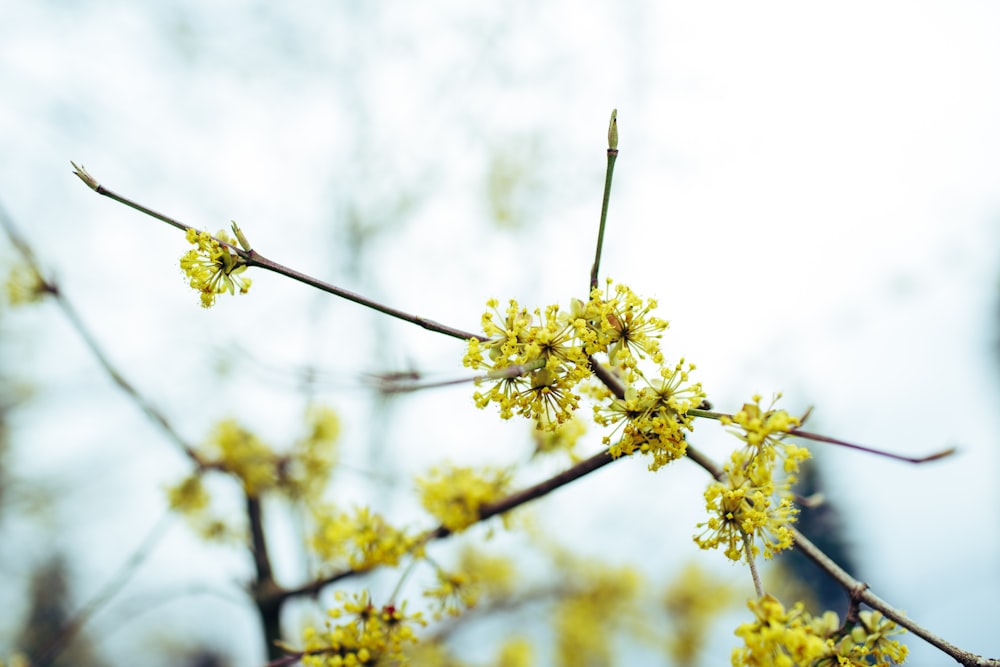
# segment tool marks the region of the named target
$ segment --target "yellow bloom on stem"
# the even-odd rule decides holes
[[[611,366],[622,365],[633,369],[637,364],[637,358],[651,357],[654,363],[662,363],[659,347],[659,340],[670,323],[650,314],[658,306],[655,299],[642,300],[626,285],[618,284],[611,290],[612,280],[608,279],[604,295],[597,289],[592,290],[590,300],[584,308],[585,317],[594,333],[597,347],[607,352]]]
[[[188,278],[190,286],[201,294],[201,307],[208,308],[214,305],[217,295],[227,292],[234,295],[238,289],[241,294],[246,294],[251,284],[251,280],[241,275],[247,268],[245,261],[234,250],[219,243],[220,240],[231,245],[235,245],[235,240],[231,238],[223,231],[219,231],[214,238],[206,232],[188,228],[186,238],[195,248],[187,252],[180,260],[180,266]]]
[[[212,465],[238,478],[242,483],[244,490],[248,496],[258,496],[262,492],[276,486],[278,480],[277,465],[279,459],[271,448],[250,431],[244,428],[234,419],[224,419],[215,426],[205,447]]]
[[[345,561],[353,570],[362,571],[381,565],[397,565],[402,557],[415,547],[416,541],[402,530],[395,528],[380,515],[372,512],[366,507],[354,508],[353,513],[335,511],[329,508],[315,510],[316,529],[312,541],[312,546],[316,554],[325,561],[339,565]]]
[[[485,468],[480,471],[467,467],[457,467],[450,466],[443,468],[432,468],[427,478],[418,478],[417,483],[423,507],[448,529],[457,532],[465,529],[479,520],[481,506],[500,500],[507,495],[512,482],[511,471],[502,469]]]
[[[486,377],[478,379],[477,383],[494,382],[488,392],[475,392],[474,399],[480,409],[491,403],[499,405],[501,418],[508,419],[515,414],[535,420],[539,427],[554,428],[568,420],[578,406],[579,397],[573,388],[589,374],[588,358],[576,338],[578,325],[555,305],[530,313],[511,299],[505,312],[501,313],[496,300],[491,300],[481,322],[488,341],[470,340],[463,363],[470,368],[488,370]]]
[[[692,430],[693,417],[688,414],[690,409],[698,407],[705,398],[699,383],[689,384],[689,373],[696,367],[681,360],[674,367],[660,367],[661,380],[650,382],[640,370],[634,369],[629,375],[642,379],[647,386],[636,388],[634,384],[627,385],[624,399],[610,397],[595,407],[594,419],[600,426],[615,426],[614,430],[604,438],[604,443],[609,446],[609,452],[616,457],[637,452],[654,457],[648,468],[655,471],[686,453],[685,431]],[[620,433],[619,440],[612,445],[612,440]]]
[[[780,393],[775,395],[768,409],[763,411],[760,406],[761,395],[752,396],[753,403],[745,403],[740,410],[730,417],[722,416],[721,423],[728,426],[736,426],[729,431],[746,444],[760,464],[770,466],[778,458],[784,459],[784,472],[791,474],[798,471],[799,464],[810,457],[809,450],[784,441],[788,435],[793,435],[795,430],[801,426],[802,418],[790,416],[785,410],[774,410],[774,404],[781,397]]]
[[[404,664],[405,657],[403,653],[405,645],[418,643],[413,627],[426,625],[420,613],[407,614],[404,603],[398,606],[390,602],[381,606],[374,605],[368,593],[356,594],[349,598],[341,591],[334,595],[338,605],[328,611],[331,621],[327,621],[325,631],[309,626],[304,631],[304,654],[300,662],[307,667],[341,667],[383,664]]]
[[[733,650],[732,665],[736,667],[883,667],[901,664],[907,654],[907,648],[895,640],[887,637],[904,632],[877,611],[862,610],[855,624],[841,627],[837,615],[829,610],[819,617],[813,617],[803,610],[803,603],[798,603],[788,610],[776,599],[768,594],[757,600],[751,600],[748,605],[755,617],[753,622],[740,625],[734,634],[743,639],[744,646]]]
[[[511,594],[515,579],[515,571],[511,561],[504,557],[489,556],[470,547],[465,547],[456,568],[449,570],[438,568],[437,573],[438,585],[423,592],[425,596],[431,598],[435,605],[434,617],[439,619],[445,614],[456,616],[474,607],[484,598],[499,600]]]
[[[12,306],[33,304],[42,300],[45,296],[56,292],[56,286],[47,283],[33,266],[26,264],[16,264],[11,270],[5,284],[8,303]]]
[[[798,514],[787,485],[780,486],[777,492],[768,467],[751,465],[745,450],[738,450],[732,454],[732,460],[725,466],[726,476],[724,480],[711,483],[705,493],[706,507],[710,515],[709,521],[697,524],[699,528],[704,527],[704,531],[693,539],[703,550],[724,546],[726,556],[735,561],[747,558],[747,548],[754,555],[759,554],[758,540],[764,548],[764,557],[770,558],[780,551],[791,547],[793,540],[790,528]]]

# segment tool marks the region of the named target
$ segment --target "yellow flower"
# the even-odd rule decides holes
[[[774,405],[782,394],[777,394],[773,397],[770,407],[765,411],[760,408],[761,395],[752,396],[753,403],[745,403],[740,410],[731,417],[723,415],[721,424],[735,426],[730,432],[745,443],[752,452],[757,464],[769,466],[778,458],[784,459],[784,472],[791,474],[798,471],[800,463],[811,456],[808,450],[784,441],[788,435],[794,434],[794,430],[801,426],[802,418],[793,417],[783,410],[775,410]]]
[[[842,628],[835,612],[828,611],[815,618],[804,612],[802,603],[797,603],[789,611],[776,599],[768,594],[747,604],[756,617],[753,622],[740,625],[735,634],[744,640],[744,646],[733,650],[732,659],[733,667],[869,667],[873,665],[880,667],[901,664],[907,654],[906,647],[887,637],[903,632],[878,612],[862,611],[856,624]]]
[[[768,467],[749,465],[748,455],[743,449],[733,453],[731,461],[725,467],[726,479],[711,483],[705,493],[706,507],[710,515],[709,521],[697,524],[705,530],[693,539],[703,550],[724,546],[726,556],[735,561],[748,558],[747,549],[755,556],[760,551],[757,540],[764,546],[764,557],[770,558],[780,551],[792,546],[793,539],[790,527],[794,522],[798,513],[787,485],[782,485],[777,492]]]
[[[335,595],[338,606],[329,610],[328,614],[337,624],[327,620],[325,632],[309,626],[304,631],[304,654],[301,661],[306,667],[340,667],[385,664],[402,664],[404,645],[418,643],[413,627],[426,625],[420,613],[407,614],[404,603],[398,606],[390,603],[378,607],[373,604],[368,593],[357,594],[349,598],[341,591]]]
[[[206,450],[212,458],[212,465],[231,474],[240,480],[247,495],[256,497],[263,491],[273,488],[278,482],[278,457],[270,448],[253,433],[239,425],[235,419],[225,419],[216,425],[206,445]]]
[[[416,540],[390,524],[380,515],[372,512],[366,507],[354,508],[353,513],[336,512],[329,508],[318,509],[314,514],[316,528],[312,541],[313,548],[318,556],[328,562],[337,563],[344,561],[354,570],[363,571],[382,565],[397,565],[402,557],[415,547]]]
[[[671,461],[683,456],[686,450],[685,431],[692,430],[693,417],[688,415],[688,411],[699,406],[705,397],[700,384],[689,384],[689,372],[695,368],[692,364],[685,366],[683,358],[674,367],[660,367],[661,380],[649,382],[638,368],[629,373],[644,380],[647,386],[637,388],[632,384],[627,385],[624,399],[612,398],[595,407],[595,421],[602,426],[616,426],[614,430],[603,439],[611,454],[616,457],[637,452],[654,457],[649,470],[657,470]],[[612,439],[620,432],[619,440],[612,445]]]
[[[501,418],[508,419],[517,414],[534,420],[540,428],[554,428],[568,420],[578,406],[579,396],[574,393],[574,387],[589,374],[588,359],[576,336],[579,326],[570,315],[560,312],[556,304],[530,313],[511,299],[505,312],[500,313],[496,299],[486,302],[489,309],[483,316],[482,323],[488,341],[470,340],[463,362],[468,367],[487,370],[487,375],[476,383],[491,382],[495,383],[488,392],[476,392],[474,396],[477,406],[482,408],[492,402],[499,405]]]
[[[56,293],[56,286],[48,284],[33,266],[25,264],[17,264],[11,269],[6,282],[6,288],[8,303],[13,306],[32,304],[41,301],[44,296]]]
[[[810,667],[815,661],[828,655],[829,650],[825,637],[817,633],[810,623],[810,616],[804,612],[801,603],[788,610],[777,600],[768,594],[757,600],[750,601],[748,605],[756,618],[753,622],[740,625],[734,633],[744,640],[744,647],[733,650],[732,665],[736,667]]]
[[[417,483],[424,508],[436,518],[449,530],[458,532],[477,522],[480,517],[480,508],[484,505],[497,501],[506,496],[512,481],[510,470],[484,468],[481,472],[467,467],[449,467],[443,468],[432,468],[428,477],[418,479]]]
[[[242,295],[246,293],[251,285],[251,280],[240,275],[248,268],[245,261],[233,250],[219,243],[219,240],[232,245],[236,242],[223,231],[219,231],[214,238],[206,232],[189,228],[186,237],[188,242],[196,246],[181,258],[180,265],[189,280],[189,285],[201,294],[201,306],[207,308],[213,306],[217,295],[227,291],[231,294],[235,294],[237,289]]]
[[[483,598],[500,599],[512,593],[515,576],[514,566],[509,559],[502,557],[492,557],[470,547],[466,547],[462,552],[457,568],[451,572],[441,568],[437,570],[438,586],[424,591],[424,596],[431,598],[436,604],[435,617],[439,618],[446,614],[456,616],[465,610],[473,608]]]
[[[596,347],[607,352],[611,366],[622,365],[633,369],[637,364],[637,358],[651,357],[654,363],[662,363],[658,341],[670,323],[650,314],[658,306],[654,298],[644,301],[623,284],[615,285],[613,295],[611,291],[612,280],[608,278],[605,292],[602,297],[599,289],[594,289],[584,310],[586,318],[595,335]]]

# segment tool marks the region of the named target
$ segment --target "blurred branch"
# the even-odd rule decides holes
[[[159,427],[161,431],[193,461],[201,466],[201,461],[194,449],[173,427],[165,415],[148,399],[131,384],[112,362],[64,293],[52,279],[46,277],[29,243],[22,237],[5,209],[0,204],[0,225],[24,259],[38,275],[43,277],[46,287],[46,291],[54,300],[68,322],[109,377],[148,418]]]
[[[141,565],[148,558],[160,541],[165,535],[173,517],[169,511],[156,523],[132,554],[105,585],[71,618],[41,652],[33,657],[31,663],[34,667],[46,667],[54,662],[94,614],[98,611],[123,589]]]

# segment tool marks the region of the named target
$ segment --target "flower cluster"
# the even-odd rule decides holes
[[[326,562],[341,565],[345,564],[355,571],[365,571],[380,565],[396,566],[401,558],[417,546],[419,540],[390,525],[381,515],[372,512],[366,507],[354,508],[353,513],[335,511],[328,508],[314,511],[316,527],[311,544],[315,553]]]
[[[862,611],[855,624],[841,628],[836,614],[829,611],[819,617],[813,617],[804,611],[800,602],[788,610],[774,597],[767,595],[747,603],[755,617],[754,621],[740,626],[734,633],[743,639],[744,646],[733,650],[732,661],[734,667],[768,667],[772,666],[797,667],[886,667],[903,663],[908,649],[892,637],[902,632],[895,623],[885,618],[878,612]]]
[[[639,298],[629,287],[608,280],[605,290],[593,289],[586,303],[574,300],[568,313],[553,305],[532,313],[511,300],[503,313],[492,299],[482,321],[487,340],[471,339],[464,362],[467,367],[488,371],[478,382],[493,382],[491,389],[473,395],[479,408],[495,402],[505,420],[516,414],[534,419],[541,430],[555,430],[568,421],[579,405],[578,385],[592,374],[593,355],[606,353],[609,366],[626,387],[625,397],[617,397],[605,387],[586,388],[597,402],[594,418],[599,425],[615,427],[604,440],[613,456],[630,455],[637,452],[653,456],[650,468],[655,470],[685,453],[684,431],[692,429],[688,410],[699,406],[705,397],[700,385],[688,381],[694,364],[666,365],[658,343],[669,323],[651,314],[657,305],[656,300]],[[643,370],[641,364],[647,362],[656,366],[655,371]]]
[[[734,588],[694,563],[690,563],[681,570],[664,593],[663,605],[669,617],[672,630],[667,639],[667,649],[674,662],[680,665],[695,665],[700,652],[705,648],[712,621],[735,600]]]
[[[301,663],[307,667],[350,667],[381,664],[404,664],[404,647],[418,642],[414,627],[426,625],[420,613],[406,614],[405,603],[398,607],[390,603],[377,608],[367,593],[355,595],[349,598],[340,591],[335,595],[339,605],[328,612],[331,618],[323,631],[309,626],[305,631]]]
[[[471,548],[466,548],[462,552],[457,568],[451,571],[441,568],[437,570],[437,586],[424,591],[424,596],[431,598],[435,604],[435,617],[440,618],[445,614],[456,616],[474,607],[482,598],[501,599],[509,595],[513,589],[515,574],[513,565],[508,558],[489,556]]]
[[[293,444],[287,453],[279,453],[253,433],[233,419],[226,419],[216,424],[206,441],[192,452],[198,463],[198,469],[167,490],[170,507],[186,516],[198,532],[208,537],[221,538],[234,533],[224,520],[210,516],[211,498],[203,479],[208,472],[221,472],[238,480],[247,497],[258,497],[265,492],[274,492],[312,504],[318,502],[336,463],[336,442],[339,432],[339,421],[335,412],[329,407],[314,404],[307,409],[305,418],[307,430],[305,436]]]
[[[200,293],[202,307],[208,308],[214,305],[217,295],[227,292],[234,295],[237,290],[242,294],[246,294],[251,285],[251,280],[241,275],[247,268],[246,262],[232,249],[221,244],[219,240],[231,246],[237,242],[221,230],[214,237],[207,232],[188,228],[186,238],[195,248],[188,251],[180,260],[180,266],[187,277],[191,287]]]
[[[562,452],[567,453],[573,462],[578,462],[580,457],[575,450],[580,439],[586,431],[586,424],[580,419],[575,416],[555,429],[545,428],[536,428],[533,432],[533,438],[535,445],[533,456],[542,456]]]
[[[692,430],[693,417],[687,413],[702,403],[704,395],[699,384],[689,384],[689,374],[694,368],[693,364],[685,365],[682,358],[675,367],[660,366],[660,379],[650,382],[640,371],[633,369],[628,376],[639,381],[627,385],[625,397],[621,399],[612,396],[608,390],[598,388],[595,393],[604,397],[605,401],[595,406],[594,420],[600,425],[615,427],[604,439],[612,456],[630,455],[637,451],[654,457],[649,469],[655,470],[684,455],[686,450],[685,431]],[[612,445],[612,438],[617,435],[619,439]]]
[[[56,292],[56,287],[46,282],[34,266],[26,264],[17,264],[11,270],[5,284],[8,303],[12,306],[33,304],[42,300],[45,296]]]
[[[724,480],[712,482],[705,493],[706,507],[710,516],[708,521],[697,525],[705,530],[693,539],[703,550],[724,546],[726,556],[735,561],[744,558],[748,560],[759,553],[762,545],[766,559],[792,546],[793,538],[791,527],[798,514],[791,488],[800,463],[809,457],[809,450],[784,442],[784,438],[801,424],[801,419],[793,417],[783,410],[774,410],[773,405],[765,412],[760,409],[760,396],[753,396],[753,403],[747,403],[733,417],[723,417],[723,423],[738,426],[733,432],[746,445],[734,452],[726,465]],[[775,470],[779,461],[786,476],[775,480]]]
[[[586,354],[578,342],[577,331],[583,324],[582,320],[560,311],[557,305],[548,306],[544,313],[537,309],[531,314],[511,299],[505,313],[499,312],[497,300],[490,300],[482,321],[484,331],[489,338],[485,343],[472,338],[463,363],[472,369],[488,369],[487,378],[496,384],[486,393],[475,392],[474,399],[480,408],[492,402],[499,404],[501,417],[507,419],[516,414],[536,420],[539,424],[554,427],[567,421],[578,406],[579,397],[573,388],[589,374]]]
[[[504,497],[508,494],[512,479],[510,471],[505,469],[493,469],[487,468],[479,471],[466,467],[450,467],[444,468],[431,468],[428,477],[417,479],[422,505],[432,515],[448,530],[456,532],[463,530],[479,520],[481,507]]]

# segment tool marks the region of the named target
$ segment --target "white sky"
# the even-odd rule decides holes
[[[827,456],[830,497],[843,509],[873,589],[964,649],[998,655],[993,618],[1000,616],[996,350],[1000,271],[1000,11],[993,3],[632,3],[514,2],[489,10],[457,2],[304,4],[290,9],[269,3],[70,3],[9,0],[0,9],[0,197],[120,365],[195,440],[222,414],[236,414],[276,440],[293,428],[301,403],[288,384],[260,384],[261,368],[239,356],[232,381],[221,385],[208,369],[235,347],[274,364],[317,364],[338,378],[322,390],[346,415],[345,449],[366,439],[368,402],[355,394],[358,373],[408,365],[448,375],[460,372],[461,346],[404,325],[383,325],[393,348],[381,346],[368,313],[270,275],[258,275],[250,295],[201,313],[175,267],[185,243],[175,231],[89,192],[69,174],[68,160],[80,161],[107,186],[191,223],[217,230],[234,217],[263,254],[440,321],[474,330],[486,298],[565,303],[585,288],[599,209],[607,115],[618,107],[621,139],[603,271],[654,297],[672,324],[665,348],[698,364],[700,378],[719,409],[734,409],[754,392],[784,391],[790,410],[815,405],[815,429],[897,451],[921,453],[957,443],[961,455],[921,470],[844,451]],[[184,472],[183,463],[113,390],[53,313],[4,317],[21,372],[45,390],[18,422],[24,472],[69,479],[88,520],[65,533],[65,545],[80,549],[79,573],[95,588],[161,511],[160,487]],[[688,556],[693,524],[701,519],[703,478],[690,467],[651,475],[636,460],[545,501],[539,511],[587,549],[596,534],[621,558],[669,542],[663,562]],[[525,429],[474,411],[464,389],[418,396],[402,404],[386,437],[405,471],[440,458],[505,461],[525,448]],[[484,183],[489,159],[501,153],[530,170],[534,193],[513,230],[491,224]],[[227,582],[240,562],[214,552],[196,564],[197,581]],[[614,508],[638,498],[650,504],[650,526],[620,525]],[[359,257],[346,244],[351,217],[381,229]],[[727,444],[708,423],[694,440],[720,456]],[[941,660],[913,638],[913,665]],[[190,582],[192,573],[180,566],[170,580]],[[191,546],[178,537],[169,554]],[[89,486],[70,473],[87,469]]]

